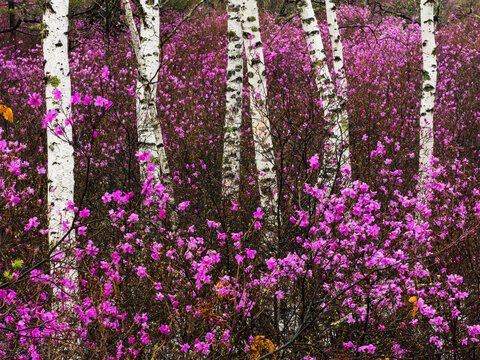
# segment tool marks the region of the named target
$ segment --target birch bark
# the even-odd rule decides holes
[[[49,244],[51,248],[55,246],[65,254],[61,258],[55,257],[57,261],[52,261],[51,266],[52,273],[61,272],[68,284],[61,288],[55,289],[55,293],[61,298],[65,305],[70,303],[70,296],[75,289],[78,278],[74,253],[75,239],[73,231],[67,233],[72,224],[75,214],[67,209],[67,204],[74,201],[74,150],[71,144],[72,138],[72,127],[66,124],[71,115],[70,105],[71,97],[71,85],[68,55],[68,16],[69,0],[51,0],[46,2],[43,16],[44,34],[43,43],[44,68],[46,83],[46,102],[47,118],[56,113],[58,114],[48,126],[47,133],[48,169],[47,173],[48,191],[47,199],[49,208]]]
[[[335,99],[338,103],[339,108],[336,114],[339,118],[336,122],[340,123],[341,136],[342,142],[340,145],[341,148],[335,151],[340,152],[340,156],[336,158],[342,168],[349,167],[351,172],[349,140],[349,127],[348,114],[345,108],[345,104],[347,100],[347,81],[345,73],[343,51],[343,47],[338,24],[335,3],[331,0],[325,0],[326,8],[327,25],[329,30],[330,39],[332,48],[333,60],[333,64],[339,89],[337,90]],[[329,187],[330,191],[331,191],[334,184]]]
[[[266,74],[264,61],[263,48],[261,37],[258,10],[256,0],[243,0],[242,9],[242,24],[245,49],[247,61],[247,73],[250,92],[250,108],[255,149],[255,159],[259,176],[258,180],[261,206],[266,213],[266,221],[272,226],[277,223],[278,213],[277,209],[278,203],[278,197],[277,184],[274,163],[275,158],[271,133],[271,126],[268,117],[267,106],[266,102],[267,96]]]
[[[140,21],[140,35],[134,21],[131,6],[129,0],[122,0],[127,24],[131,34],[133,47],[137,63],[137,85],[136,90],[137,100],[136,104],[137,124],[137,133],[140,153],[150,153],[156,165],[153,175],[155,182],[162,180],[170,195],[169,203],[172,210],[174,206],[173,188],[164,143],[162,130],[157,118],[156,100],[159,62],[159,47],[160,43],[159,34],[159,5],[158,0],[139,0],[143,15]],[[142,182],[147,179],[146,162],[140,162]],[[177,221],[174,211],[172,213],[174,226]]]
[[[435,30],[434,14],[435,0],[421,0],[420,7],[423,69],[423,80],[421,104],[420,117],[420,142],[419,165],[421,177],[421,182],[424,182],[426,178],[426,168],[430,165],[430,160],[433,154],[434,140],[433,131],[435,98],[437,79],[437,64],[436,53]]]
[[[227,35],[228,45],[227,81],[226,96],[226,111],[224,135],[224,146],[222,170],[222,186],[223,198],[238,201],[239,193],[240,163],[240,140],[242,119],[243,91],[243,34],[241,16],[240,12],[242,3],[241,0],[229,0],[227,7],[228,25]]]
[[[332,48],[333,58],[333,62],[334,68],[340,89],[340,95],[345,101],[347,96],[347,83],[344,66],[343,47],[338,22],[337,20],[336,7],[335,3],[331,0],[325,0],[326,8],[326,12],[327,22]]]
[[[325,51],[319,28],[312,5],[311,0],[299,0],[297,3],[297,8],[304,32],[309,51],[311,63],[316,73],[315,81],[320,93],[325,116],[331,127],[331,133],[326,140],[326,150],[324,158],[324,168],[320,176],[319,183],[323,181],[327,188],[327,195],[332,191],[339,176],[339,170],[349,165],[348,138],[348,121],[346,112],[343,109],[343,101],[342,96],[338,94],[332,81],[326,60]]]

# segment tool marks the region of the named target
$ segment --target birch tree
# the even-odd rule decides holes
[[[49,212],[49,245],[65,253],[62,257],[57,255],[58,251],[53,252],[55,259],[51,264],[51,272],[55,273],[61,269],[62,274],[71,284],[61,289],[55,289],[55,293],[60,296],[63,301],[69,302],[69,296],[65,294],[69,287],[72,291],[76,286],[78,276],[73,250],[75,243],[74,231],[69,231],[75,215],[67,209],[67,204],[74,201],[74,150],[71,144],[72,136],[72,127],[66,124],[71,115],[70,105],[71,97],[71,84],[68,54],[68,16],[69,0],[50,0],[45,3],[43,18],[44,31],[43,45],[44,67],[46,82],[46,102],[47,118],[50,122],[47,131],[48,166],[47,177],[48,186],[47,197]]]
[[[434,13],[435,0],[420,0],[421,29],[422,50],[423,68],[423,79],[420,118],[420,143],[419,164],[422,183],[426,178],[426,167],[430,165],[430,160],[433,154],[434,140],[433,131],[435,98],[437,79],[437,68]]]
[[[339,85],[339,93],[343,101],[346,101],[347,95],[347,81],[345,73],[344,65],[343,46],[340,34],[336,11],[336,7],[335,3],[331,0],[325,0],[326,10],[327,23],[332,47],[333,59],[333,64],[336,75],[337,81]],[[345,137],[348,138],[348,135]]]
[[[226,111],[224,137],[224,146],[222,172],[222,184],[223,198],[237,201],[239,196],[240,160],[240,141],[242,118],[242,114],[243,96],[242,92],[243,86],[243,35],[241,13],[242,0],[229,0],[227,5],[228,27],[227,33],[228,47],[227,80],[226,95]]]
[[[335,117],[339,118],[333,121],[340,124],[340,131],[336,131],[341,134],[341,144],[339,144],[340,148],[335,150],[341,154],[336,154],[336,161],[340,161],[337,163],[341,168],[350,167],[349,127],[347,110],[345,109],[345,105],[347,98],[347,82],[344,65],[343,46],[337,19],[336,6],[332,0],[325,0],[327,23],[332,49],[334,71],[335,71],[337,83],[339,87],[335,93],[336,106],[334,111]],[[331,191],[334,184],[332,183],[329,189]],[[331,180],[333,183],[334,179]]]
[[[309,51],[311,63],[316,73],[315,79],[320,95],[325,116],[331,127],[331,132],[326,140],[326,151],[324,157],[324,167],[323,172],[320,176],[319,183],[322,179],[327,188],[327,195],[333,190],[341,168],[349,165],[348,136],[348,120],[346,111],[343,108],[344,101],[339,93],[335,89],[326,60],[325,50],[319,28],[312,5],[311,0],[299,0],[297,3],[297,8],[304,32],[305,37]],[[338,55],[341,48],[336,45],[337,49],[334,57]],[[334,33],[332,28],[332,37],[338,40]],[[337,59],[337,67],[340,63]],[[329,12],[333,9],[330,7]]]
[[[270,122],[268,118],[266,99],[267,101],[267,95],[266,74],[264,61],[263,46],[261,38],[258,10],[256,0],[243,0],[242,9],[242,25],[247,64],[247,74],[249,86],[250,105],[250,109],[255,150],[255,159],[257,170],[259,174],[258,181],[261,206],[266,213],[266,221],[271,225],[277,224],[277,215],[278,197],[277,184],[274,163],[275,158],[272,139]]]
[[[174,207],[173,188],[163,138],[162,130],[157,117],[156,99],[159,62],[159,47],[160,43],[159,34],[159,5],[158,0],[138,0],[142,15],[140,21],[140,35],[134,21],[131,6],[129,0],[122,0],[126,20],[132,39],[133,47],[137,64],[137,85],[136,90],[137,100],[136,104],[137,126],[139,153],[150,153],[156,165],[154,173],[154,182],[162,180],[170,194],[169,202],[170,208]],[[142,182],[147,178],[146,162],[140,162]],[[176,215],[172,212],[174,224],[176,221]]]

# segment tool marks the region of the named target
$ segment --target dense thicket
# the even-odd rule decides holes
[[[75,152],[75,200],[69,207],[75,212],[76,252],[79,276],[78,290],[71,292],[75,315],[55,306],[54,286],[65,285],[63,275],[50,273],[47,227],[45,90],[41,48],[38,38],[17,32],[11,43],[9,33],[3,34],[0,56],[0,102],[13,110],[14,124],[2,120],[0,147],[0,357],[17,359],[66,357],[87,359],[144,358],[175,359],[255,359],[277,348],[276,359],[371,358],[477,358],[480,329],[480,250],[477,233],[480,229],[480,27],[477,17],[452,19],[437,31],[438,78],[435,111],[435,161],[425,196],[417,196],[420,103],[422,82],[420,26],[414,22],[374,11],[374,6],[342,5],[338,10],[345,59],[351,158],[351,182],[328,197],[318,181],[328,127],[299,20],[264,13],[260,16],[268,87],[268,113],[273,141],[281,222],[272,244],[261,240],[268,229],[259,199],[247,80],[244,84],[241,149],[240,195],[237,203],[222,199],[222,168],[227,56],[227,18],[224,12],[201,7],[161,48],[156,104],[172,176],[179,225],[174,231],[166,206],[169,197],[163,184],[141,179],[139,162],[150,160],[138,151],[135,104],[136,64],[127,29],[116,22],[106,37],[103,24],[80,16],[70,20],[73,145]],[[160,39],[165,39],[184,15],[165,9],[160,19]],[[328,39],[327,23],[322,15],[318,17],[322,38]],[[334,67],[329,42],[324,40],[330,69]],[[9,19],[2,16],[2,28],[7,28]]]

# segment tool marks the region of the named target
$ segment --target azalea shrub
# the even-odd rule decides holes
[[[138,151],[135,108],[136,65],[129,37],[122,28],[112,28],[107,54],[105,33],[82,18],[72,20],[70,61],[72,82],[72,140],[75,151],[75,200],[65,206],[76,215],[68,233],[76,235],[74,248],[48,243],[46,133],[54,114],[46,114],[41,46],[25,34],[0,49],[0,103],[12,110],[13,123],[5,119],[0,132],[0,357],[11,359],[75,358],[80,359],[234,359],[467,358],[475,358],[480,340],[479,285],[480,248],[477,235],[480,230],[480,28],[478,19],[453,19],[437,32],[439,76],[434,119],[435,149],[425,188],[418,187],[419,120],[422,74],[420,28],[414,21],[372,13],[371,8],[341,6],[339,12],[349,93],[346,107],[349,117],[352,168],[341,169],[344,180],[329,194],[320,175],[329,126],[324,117],[299,19],[287,20],[265,13],[261,18],[267,74],[269,119],[272,126],[280,214],[278,224],[270,224],[260,204],[247,85],[245,81],[241,152],[240,199],[223,199],[221,181],[227,60],[226,13],[202,8],[161,47],[157,107],[173,181],[175,208],[169,208],[170,195],[163,183],[154,181],[155,159]],[[183,19],[183,14],[165,10],[161,16],[163,38]],[[330,66],[332,62],[325,19],[318,18]],[[74,282],[64,266],[70,256],[76,260],[77,275]],[[148,178],[141,181],[139,163],[147,163]]]

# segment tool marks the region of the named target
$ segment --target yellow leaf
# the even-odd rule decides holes
[[[412,313],[412,317],[415,318],[416,311],[418,310],[417,301],[418,303],[418,298],[417,296],[413,296],[409,298],[408,302],[412,303],[413,307]]]
[[[275,346],[272,341],[268,339],[263,336],[256,336],[254,340],[254,342],[251,347],[251,349],[253,352],[250,357],[250,360],[254,360],[262,355],[262,352],[266,351],[271,352],[275,350]],[[274,354],[273,359],[275,360],[276,356]]]
[[[5,119],[8,121],[13,123],[13,113],[11,109],[3,105],[0,105],[0,113],[2,113]]]
[[[6,120],[8,120],[8,121],[13,123],[13,113],[11,109],[10,108],[6,108],[8,109],[3,113],[5,114],[3,114]]]

